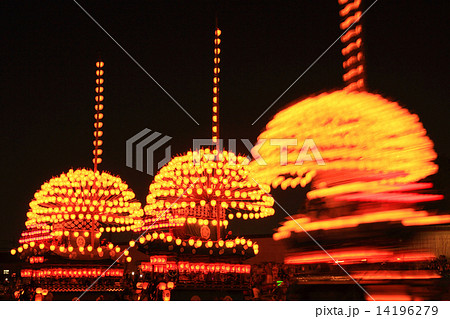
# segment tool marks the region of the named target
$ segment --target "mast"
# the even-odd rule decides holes
[[[341,7],[339,13],[342,19],[340,25],[340,29],[344,31],[351,26],[351,27],[341,38],[344,47],[341,51],[344,58],[343,66],[344,72],[343,79],[346,85],[345,89],[352,91],[366,91],[365,71],[362,36],[361,15],[360,7],[361,3],[361,0],[337,0]]]
[[[220,70],[219,66],[220,60],[220,48],[219,46],[221,41],[220,39],[221,31],[218,27],[217,17],[216,19],[215,33],[214,44],[214,50],[213,89],[212,121],[212,141],[215,145],[216,155],[216,160],[219,160],[220,147],[219,132],[219,83],[220,79],[219,76]],[[213,211],[213,215],[215,212],[217,223],[217,240],[219,240],[221,236],[220,231],[220,214],[222,207],[212,207]]]
[[[215,34],[214,45],[214,64],[213,75],[214,73],[213,80],[213,93],[212,116],[212,141],[215,145],[215,149],[219,152],[220,151],[219,132],[219,83],[220,79],[219,76],[220,70],[219,66],[220,60],[219,56],[220,54],[220,50],[219,46],[221,41],[220,39],[221,31],[217,25],[217,18],[216,20]]]
[[[96,113],[94,115],[95,120],[94,125],[94,136],[95,138],[93,143],[94,145],[93,155],[94,155],[93,161],[94,165],[94,172],[97,172],[97,167],[102,161],[101,154],[102,156],[102,149],[98,148],[104,143],[100,138],[104,133],[100,130],[104,124],[100,121],[103,119],[103,113],[100,112],[103,110],[103,104],[104,97],[102,94],[104,89],[102,85],[103,85],[104,80],[102,77],[104,73],[103,68],[104,64],[101,60],[95,63],[97,68],[96,73],[97,78],[96,83],[95,93],[96,91],[95,102],[96,100],[95,109]]]

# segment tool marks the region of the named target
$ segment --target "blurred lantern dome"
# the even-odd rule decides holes
[[[418,182],[437,172],[438,168],[434,161],[437,155],[433,149],[433,145],[417,116],[393,102],[385,99],[379,95],[363,92],[342,90],[311,97],[293,104],[275,115],[258,138],[258,142],[254,148],[255,161],[250,164],[255,180],[285,189],[289,187],[305,186],[311,182],[311,189],[307,194],[306,216],[300,216],[297,222],[293,220],[287,220],[274,236],[275,239],[290,237],[291,231],[297,233],[303,231],[298,222],[307,230],[350,228],[361,224],[380,222],[397,222],[412,226],[418,223],[448,223],[448,216],[436,216],[423,210],[421,204],[442,199],[442,195],[429,193],[433,184]],[[282,139],[287,141],[287,160],[284,165],[280,164],[280,147],[269,143],[274,139]],[[260,165],[262,160],[268,165]],[[297,141],[295,146],[291,140]]]
[[[361,191],[365,188],[388,187],[395,184],[415,182],[437,172],[438,167],[433,161],[437,156],[433,149],[433,143],[428,137],[417,115],[412,114],[394,102],[385,99],[379,95],[366,92],[340,90],[311,97],[296,103],[277,113],[267,125],[265,130],[258,138],[258,142],[253,149],[258,151],[253,153],[256,160],[251,165],[256,180],[284,189],[288,187],[305,186],[317,175],[320,180],[319,189],[308,194],[308,198],[317,198],[332,194]],[[269,140],[281,138],[287,140],[294,139],[296,145],[287,145],[287,163],[280,165],[280,148],[272,145]],[[346,182],[345,188],[336,186],[338,179]],[[258,159],[264,160],[268,165],[259,165]],[[319,158],[315,158],[315,154],[320,154]]]

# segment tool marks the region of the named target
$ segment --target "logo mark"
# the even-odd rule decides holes
[[[154,175],[154,152],[173,138],[172,137],[163,135],[159,140],[157,140],[162,134],[158,132],[152,132],[150,129],[146,128],[126,141],[126,166],[142,172],[144,171],[144,160],[146,157],[146,173],[149,175]],[[169,162],[171,157],[171,147],[169,144],[164,151],[164,158],[158,162],[157,169],[159,169]],[[136,157],[133,156],[135,149]]]

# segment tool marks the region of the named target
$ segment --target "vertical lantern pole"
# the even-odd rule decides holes
[[[97,75],[96,82],[95,93],[96,91],[95,102],[96,100],[94,119],[95,119],[94,126],[94,148],[93,153],[94,173],[97,173],[98,166],[102,161],[100,155],[102,155],[102,149],[98,148],[102,145],[102,140],[100,138],[104,133],[100,130],[104,124],[100,121],[103,119],[103,115],[102,111],[104,106],[103,105],[104,96],[102,95],[104,90],[103,86],[104,80],[102,77],[104,73],[103,68],[105,63],[100,60],[96,63],[96,77]],[[90,222],[90,228],[91,246],[94,247],[94,222],[92,219]]]
[[[352,26],[341,38],[344,47],[341,51],[344,58],[343,66],[344,72],[343,79],[346,85],[345,89],[352,91],[366,91],[365,78],[365,71],[362,36],[362,28],[360,20],[361,16],[360,6],[361,4],[361,0],[337,0],[341,7],[339,14],[343,20],[340,24],[340,29],[344,31],[352,25]]]
[[[104,80],[102,77],[104,73],[103,68],[105,62],[99,61],[95,63],[97,68],[96,73],[97,78],[96,81],[96,86],[95,90],[96,94],[95,99],[96,102],[95,107],[96,112],[94,116],[95,120],[94,125],[95,130],[94,131],[94,138],[95,136],[94,145],[94,149],[93,153],[94,157],[93,159],[94,167],[94,172],[97,172],[97,167],[102,161],[101,157],[102,151],[99,147],[102,145],[102,140],[99,139],[104,133],[100,130],[104,124],[100,121],[103,119],[103,113],[100,112],[103,110],[103,104],[104,97],[102,94],[104,89],[103,86]]]
[[[218,154],[220,150],[219,135],[219,83],[220,79],[219,76],[220,70],[219,66],[220,60],[219,56],[220,54],[220,50],[219,45],[221,41],[220,39],[221,31],[216,25],[215,31],[214,48],[214,66],[213,89],[213,95],[212,118],[212,140],[215,145],[215,150],[216,148]]]
[[[215,34],[214,43],[214,50],[213,89],[212,121],[212,141],[215,146],[216,157],[216,161],[218,161],[220,152],[219,129],[219,83],[220,79],[219,75],[220,71],[219,65],[220,61],[220,48],[219,46],[221,41],[220,39],[221,31],[218,27],[216,18]],[[216,213],[217,225],[217,240],[221,239],[220,238],[220,208],[216,206],[211,208],[214,210],[212,211]]]

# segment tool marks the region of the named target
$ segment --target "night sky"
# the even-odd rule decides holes
[[[221,31],[221,138],[247,138],[254,142],[268,121],[289,102],[313,94],[342,87],[341,42],[337,43],[255,125],[250,125],[341,33],[338,0],[316,1],[202,1],[198,2],[152,1],[78,1],[198,122],[198,126],[72,1],[60,1],[0,1],[1,42],[0,61],[1,148],[1,202],[0,245],[2,250],[15,245],[24,226],[29,203],[37,189],[46,181],[72,168],[92,167],[95,62],[100,55],[105,63],[104,155],[100,168],[122,177],[135,192],[139,200],[144,203],[152,177],[125,166],[125,141],[146,127],[170,136],[173,155],[192,148],[192,138],[210,138],[211,117],[214,22],[217,15]],[[439,157],[440,173],[432,178],[438,190],[448,197],[450,145],[448,141],[450,106],[448,96],[449,50],[448,1],[379,0],[364,16],[363,20],[368,90],[398,102],[420,117],[432,140]],[[240,226],[238,234],[269,233],[287,216],[278,208],[274,217]],[[304,201],[305,191],[277,192],[273,195],[292,214]],[[369,6],[374,0],[365,0],[362,9]],[[441,207],[449,208],[446,200]]]

